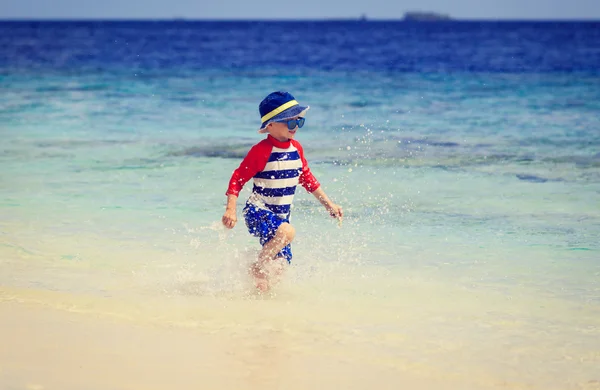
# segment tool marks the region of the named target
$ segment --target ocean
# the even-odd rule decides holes
[[[600,389],[600,22],[557,22],[235,21],[173,21],[1,21],[0,35],[0,306],[15,305],[74,313],[99,324],[106,319],[144,329],[165,329],[209,336],[235,344],[237,350],[222,358],[209,388],[363,388],[365,383],[382,388],[399,389],[405,377],[417,378],[409,388],[486,389]],[[305,125],[297,134],[312,170],[329,196],[344,208],[345,220],[339,226],[309,193],[299,189],[292,213],[294,259],[280,283],[268,296],[254,294],[246,269],[259,250],[258,240],[248,234],[242,219],[232,231],[221,226],[229,177],[251,146],[260,141],[258,103],[276,89],[291,92],[301,104],[311,105]],[[36,369],[25,365],[0,369],[0,386],[23,390]],[[95,386],[92,379],[85,388],[150,388],[125,375],[107,387]],[[251,188],[249,183],[238,199],[238,217]],[[190,380],[177,388],[203,388]],[[160,362],[174,369],[179,362]]]

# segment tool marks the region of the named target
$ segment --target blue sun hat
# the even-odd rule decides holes
[[[258,132],[261,133],[266,133],[266,127],[269,123],[293,118],[299,116],[303,116],[306,111],[311,107],[307,106],[301,106],[290,93],[282,91],[277,91],[270,94],[260,103],[259,110],[261,117],[261,126]]]

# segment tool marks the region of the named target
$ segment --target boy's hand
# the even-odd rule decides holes
[[[222,218],[222,222],[225,227],[229,229],[231,229],[236,225],[237,221],[236,210],[228,209],[227,208]]]
[[[327,208],[330,214],[333,218],[336,218],[341,221],[343,218],[343,211],[341,206],[334,204],[332,204]]]

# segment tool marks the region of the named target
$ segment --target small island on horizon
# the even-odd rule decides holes
[[[406,21],[448,21],[453,19],[447,14],[442,14],[434,12],[416,11],[408,11],[410,12],[405,12],[403,20]]]

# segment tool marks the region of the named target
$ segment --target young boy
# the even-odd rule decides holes
[[[292,95],[286,92],[272,92],[260,103],[259,108],[262,123],[258,133],[268,133],[268,137],[252,147],[237,169],[233,173],[228,185],[226,210],[222,218],[223,225],[231,230],[237,223],[236,203],[239,193],[248,180],[254,179],[253,191],[247,201],[243,211],[246,224],[250,233],[260,238],[262,249],[257,260],[251,268],[258,289],[263,292],[270,290],[273,275],[270,270],[280,262],[278,274],[282,271],[282,258],[290,264],[292,257],[290,244],[295,236],[295,230],[290,223],[290,213],[293,199],[297,184],[301,185],[316,197],[332,216],[341,220],[343,216],[342,208],[329,199],[310,170],[299,142],[294,139],[297,130],[305,124],[304,116],[309,107],[299,105]]]

